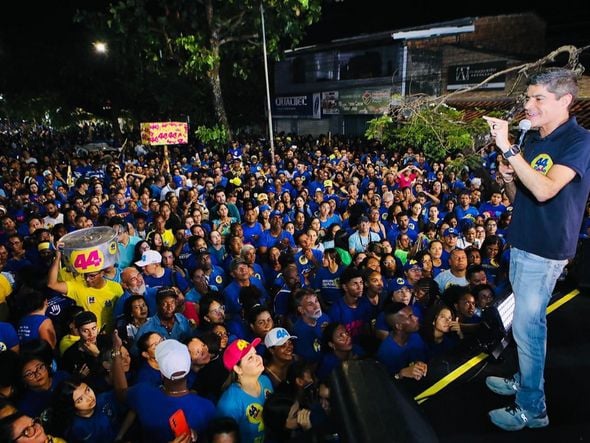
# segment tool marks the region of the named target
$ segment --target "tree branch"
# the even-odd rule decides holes
[[[581,53],[590,47],[586,46],[581,48],[577,48],[572,45],[564,45],[551,52],[542,58],[534,62],[514,66],[498,72],[488,77],[478,84],[468,88],[458,90],[431,100],[432,103],[437,103],[437,107],[458,95],[473,91],[479,89],[496,78],[511,72],[518,71],[519,77],[527,77],[528,71],[541,67],[549,63],[554,62],[558,55],[565,53],[569,53],[568,67],[580,75],[582,74],[584,69],[578,60]]]
[[[225,39],[220,40],[219,45],[220,46],[231,42],[248,41],[253,41],[250,39],[254,39],[259,37],[259,35],[257,34],[252,34],[250,35],[236,36],[224,38]]]

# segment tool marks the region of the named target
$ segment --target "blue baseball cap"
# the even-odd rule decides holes
[[[406,287],[410,288],[411,286],[407,281],[407,280],[401,277],[397,277],[391,284],[390,288],[392,292],[394,292],[402,288],[402,287]]]
[[[404,265],[403,267],[404,271],[408,271],[408,270],[416,268],[422,270],[422,265],[421,267],[420,263],[415,260],[408,260]]]
[[[276,210],[273,210],[270,215],[270,218],[275,217],[275,216],[282,217],[283,215],[280,211]]]
[[[444,231],[443,236],[459,236],[459,234],[457,230],[451,227],[452,228],[448,228]]]

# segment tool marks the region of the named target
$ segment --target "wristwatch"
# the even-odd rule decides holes
[[[518,145],[514,144],[508,149],[508,150],[502,153],[502,156],[507,160],[511,157],[512,157],[520,153],[522,151],[521,150]]]

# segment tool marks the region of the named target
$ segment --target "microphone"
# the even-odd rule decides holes
[[[527,119],[524,119],[519,122],[519,127],[520,133],[517,144],[517,148],[520,150],[525,137],[526,133],[531,129],[532,125],[531,121]]]

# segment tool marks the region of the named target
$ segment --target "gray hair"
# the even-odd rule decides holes
[[[541,85],[546,87],[548,91],[554,94],[559,98],[569,94],[572,96],[572,100],[571,106],[577,97],[578,93],[577,75],[574,71],[563,68],[548,68],[533,75],[529,78],[528,85]]]
[[[244,258],[244,257],[249,250],[256,249],[253,245],[249,244],[245,244],[241,249],[240,253],[240,257]]]

